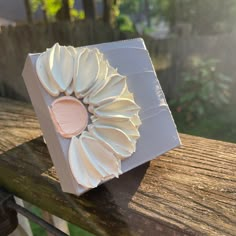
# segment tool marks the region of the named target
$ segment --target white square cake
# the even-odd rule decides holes
[[[157,77],[148,52],[142,39],[135,39],[87,46],[78,48],[55,45],[43,54],[28,54],[23,73],[24,80],[43,133],[46,143],[57,173],[63,191],[79,195],[108,180],[153,159],[162,154],[180,145],[180,141],[176,127]],[[101,78],[102,62],[110,67],[103,71],[108,79],[98,83],[100,73]],[[46,58],[42,64],[42,58]],[[49,80],[54,78],[56,82]],[[86,80],[82,80],[84,76]]]

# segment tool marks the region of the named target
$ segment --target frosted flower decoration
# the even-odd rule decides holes
[[[121,160],[130,157],[136,148],[136,142],[140,135],[138,129],[141,124],[139,116],[140,107],[136,104],[132,93],[130,93],[127,86],[126,77],[118,73],[117,69],[113,68],[98,49],[80,48],[61,46],[58,43],[40,55],[36,63],[36,69],[39,80],[46,91],[55,98],[49,108],[52,120],[58,133],[63,137],[70,139],[70,144],[68,158],[71,171],[76,181],[81,185],[87,188],[92,188],[97,186],[101,182],[114,177],[118,177],[121,173]],[[90,117],[91,124],[87,124]]]

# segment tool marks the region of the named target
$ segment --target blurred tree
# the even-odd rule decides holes
[[[45,6],[45,1],[47,0],[40,0],[42,7],[41,9],[43,13],[43,18],[45,23],[47,24],[48,22],[47,14]]]
[[[116,25],[115,24],[116,18],[119,14],[119,9],[120,1],[118,0],[103,0],[103,21],[108,24],[112,26]]]
[[[30,0],[24,0],[24,3],[27,17],[27,21],[30,23],[32,23],[32,17],[31,4]]]
[[[57,20],[63,20],[63,21],[65,20],[70,21],[70,13],[69,0],[62,0],[61,2],[61,6],[59,10],[57,11],[56,16]]]
[[[151,26],[151,19],[164,20],[169,22],[171,29],[176,29],[176,25],[186,23],[190,25],[193,33],[200,34],[210,34],[220,32],[225,32],[229,31],[234,27],[236,19],[236,0],[229,0],[225,1],[219,0],[155,0],[120,0],[120,10],[121,14],[125,14],[130,16],[135,22],[143,22],[145,16],[147,21],[147,25]]]
[[[131,14],[135,14],[139,13],[140,7],[141,4],[143,0],[138,1],[136,0],[121,0],[120,3],[120,10],[122,14],[130,15]]]
[[[116,24],[120,31],[130,32],[134,32],[135,31],[133,23],[130,18],[127,15],[121,14],[116,18]]]
[[[219,0],[166,0],[151,0],[156,2],[154,9],[155,13],[160,16],[167,20],[170,24],[173,29],[177,23],[189,23],[192,27],[192,32],[200,34],[205,34],[214,33],[220,30],[228,30],[233,27],[233,22],[236,18],[236,0],[229,0],[225,1]]]
[[[150,27],[151,27],[151,22],[150,11],[149,0],[145,0],[144,2],[144,6],[146,7],[144,7],[146,19],[147,19],[147,26]]]
[[[80,12],[75,9],[74,8],[74,0],[27,0],[31,2],[31,8],[32,12],[36,12],[39,7],[43,12],[44,16],[44,20],[45,22],[53,20],[65,20],[80,19],[84,19],[84,11],[80,11]]]
[[[112,10],[113,4],[114,1],[112,0],[103,0],[103,20],[104,22],[110,24],[108,25],[112,25],[114,22],[113,18],[113,14]]]
[[[157,16],[156,5],[156,0],[138,0],[140,1],[132,0],[127,1],[125,0],[121,0],[120,3],[120,10],[121,14],[128,15],[134,20],[136,21],[136,23],[144,20],[144,18],[145,18],[147,26],[150,27],[151,27],[151,18]]]
[[[221,109],[229,104],[231,99],[231,94],[232,78],[227,76],[223,74],[217,69],[217,65],[219,65],[220,61],[213,59],[204,59],[197,57],[193,57],[185,71],[182,76],[182,80],[178,87],[179,94],[177,99],[171,101],[170,103],[176,111],[183,114],[187,122],[192,122],[200,118],[207,114],[214,112],[218,109]]]
[[[96,18],[96,11],[95,4],[95,0],[83,0],[83,5],[85,14],[85,18],[95,20]]]

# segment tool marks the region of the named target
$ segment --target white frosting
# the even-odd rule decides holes
[[[36,64],[36,69],[38,77],[42,85],[49,94],[53,96],[58,96],[60,92],[58,87],[54,80],[50,77],[46,66],[48,62],[47,62],[48,57],[48,53],[47,51],[43,53],[38,57]]]
[[[67,46],[67,50],[69,51],[73,58],[74,60],[77,55],[78,51],[79,50],[75,50],[77,49],[72,46]]]
[[[135,127],[139,127],[142,123],[140,119],[139,115],[135,114],[136,115],[132,116],[130,120],[133,121],[131,122],[137,126]]]
[[[129,91],[127,86],[126,85],[126,89],[125,89],[120,97],[121,98],[123,98],[126,99],[124,98],[134,101],[134,97],[132,93],[130,92]]]
[[[108,72],[109,66],[107,61],[105,60],[104,59],[102,54],[100,53],[98,54],[99,62],[99,71],[96,82],[91,87],[86,93],[83,93],[84,98],[84,102],[87,104],[89,103],[88,99],[94,95],[98,90],[104,87],[107,82],[107,81],[109,78]]]
[[[137,140],[140,136],[139,132],[137,128],[133,122],[132,123],[131,119],[115,120],[111,119],[95,118],[93,115],[91,118],[92,122],[95,127],[98,126],[103,126],[107,125],[114,128],[117,128],[123,131],[130,139]]]
[[[93,124],[88,126],[88,129],[91,134],[102,142],[104,146],[121,158],[129,157],[135,150],[135,146],[131,139],[121,130],[107,125],[93,125]]]
[[[99,68],[99,63],[98,56],[95,50],[91,50],[86,48],[81,54],[79,53],[75,60],[74,77],[73,84],[74,82],[74,90],[75,94],[77,97],[81,97],[81,93],[86,92],[96,81],[98,76]]]
[[[71,54],[66,47],[62,46],[61,47],[58,43],[48,50],[40,55],[36,63],[36,70],[39,78],[43,86],[51,96],[58,96],[60,92],[65,92],[68,87],[71,83],[73,77],[73,73],[74,63],[73,58]]]
[[[134,115],[138,115],[140,108],[135,102],[129,99],[128,99],[119,98],[111,102],[105,104],[96,108],[95,108],[93,112],[95,116],[103,118],[125,118],[129,119],[133,117]]]
[[[65,91],[70,84],[72,80],[73,76],[73,67],[74,67],[73,63],[73,59],[70,53],[65,46],[60,46],[59,44],[55,44],[49,51],[48,49],[48,61],[49,59],[48,66],[48,72],[53,79],[57,84],[61,92]]]
[[[75,137],[72,138],[69,149],[69,162],[72,173],[76,181],[81,185],[88,188],[92,188],[97,186],[100,182],[108,178],[117,177],[121,174],[120,165],[120,161],[115,157],[113,153],[105,148],[97,139],[92,136],[88,132],[84,132],[79,138]]]
[[[93,114],[91,117],[92,124],[88,126],[88,131],[84,131],[80,136],[71,138],[68,156],[71,171],[76,181],[81,185],[87,188],[91,188],[95,187],[103,181],[113,177],[117,177],[121,174],[120,165],[120,161],[131,156],[135,150],[137,141],[140,136],[138,128],[141,124],[139,116],[140,107],[134,102],[134,96],[128,89],[126,76],[120,75],[117,69],[111,66],[102,53],[97,49],[90,49],[85,47],[79,48],[75,48],[70,46],[66,47],[56,44],[51,48],[41,54],[38,59],[36,65],[37,74],[43,86],[50,95],[55,96],[59,96],[60,92],[70,95],[74,93],[77,98],[83,98],[83,102],[89,105],[88,110]]]
[[[118,74],[113,74],[107,81],[105,85],[101,88],[99,89],[95,92],[93,92],[88,99],[88,102],[90,105],[99,106],[101,105],[112,101],[121,95],[125,90],[127,85],[126,83],[126,79],[125,77]]]
[[[71,83],[65,91],[65,93],[68,97],[69,96],[73,93],[74,88],[73,90],[73,84]]]
[[[117,70],[118,72],[117,68],[112,67],[108,62],[108,76],[110,76],[114,74],[117,74],[118,73]]]

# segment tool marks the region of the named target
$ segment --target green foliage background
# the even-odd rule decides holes
[[[233,27],[235,27],[236,15],[236,0],[228,0],[224,1],[220,0],[148,0],[150,12],[152,18],[167,20],[172,28],[178,23],[189,23],[192,27],[194,33],[202,34],[206,34],[232,30]],[[120,12],[123,14],[128,14],[132,16],[143,13],[144,11],[145,0],[135,1],[137,0],[130,0],[126,1],[120,1]]]

